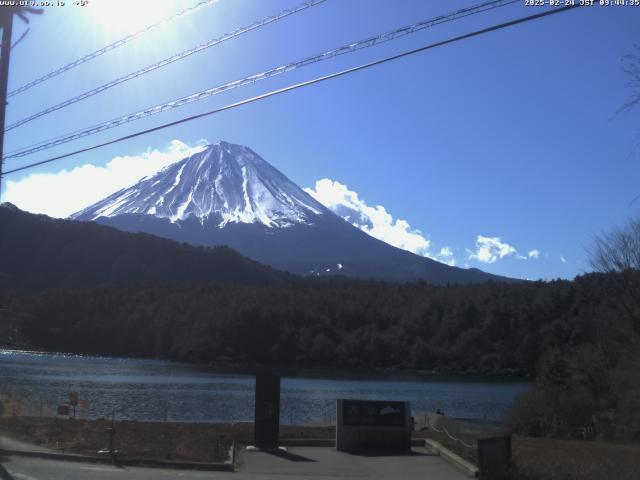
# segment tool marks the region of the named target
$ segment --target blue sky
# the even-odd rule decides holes
[[[639,110],[615,115],[630,93],[620,59],[639,43],[640,7],[598,7],[579,9],[443,47],[217,115],[6,177],[1,197],[23,208],[51,213],[52,205],[85,207],[86,192],[109,188],[104,175],[70,175],[74,168],[99,173],[107,165],[117,165],[131,184],[139,173],[135,162],[151,158],[174,159],[204,139],[212,143],[222,139],[249,146],[302,187],[324,187],[326,198],[347,199],[397,233],[419,253],[498,274],[533,279],[570,278],[589,270],[587,249],[593,235],[623,223],[640,211],[640,187]],[[376,34],[478,3],[473,1],[363,0],[328,0],[318,6],[248,33],[6,133],[5,152],[249,75]],[[193,14],[184,16],[113,51],[10,99],[7,112],[8,124],[65,99],[185,49],[301,3],[294,0],[221,0]],[[156,7],[143,15],[135,9],[125,23],[125,11],[107,0],[90,0],[83,8],[68,0],[66,6],[47,8],[41,17],[32,17],[28,35],[12,51],[10,90],[155,20],[198,2],[156,0]],[[5,170],[275,89],[540,10],[520,3],[425,30],[388,43],[323,62],[114,129],[22,159],[7,160]],[[14,40],[26,29],[24,23],[15,22]]]

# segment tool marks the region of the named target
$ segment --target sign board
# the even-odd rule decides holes
[[[386,402],[380,401],[342,400],[342,423],[346,426],[379,426],[404,427],[406,418],[405,402],[393,401]]]
[[[74,391],[71,391],[69,395],[69,400],[71,405],[75,407],[76,406],[78,405],[78,401],[79,397],[78,392]]]
[[[59,405],[57,408],[57,414],[63,416],[69,416],[70,412],[70,409],[68,405]]]
[[[409,402],[397,401],[381,401],[344,399],[337,401],[336,449],[343,451],[351,451],[374,450],[380,452],[390,451],[388,452],[410,451],[412,427]]]
[[[280,401],[280,377],[275,375],[257,375],[255,387],[255,414],[254,435],[255,446],[261,449],[268,450],[274,450],[278,448],[279,439]]]
[[[478,439],[479,478],[483,480],[505,480],[509,478],[509,470],[511,462],[511,436],[498,437],[482,439]]]

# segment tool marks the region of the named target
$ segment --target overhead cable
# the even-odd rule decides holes
[[[327,75],[272,91],[211,110],[130,134],[111,140],[26,165],[3,172],[2,176],[32,168],[83,153],[167,128],[232,109],[304,87],[342,76],[379,65],[415,54],[438,47],[527,22],[580,7],[580,4],[574,4],[546,11],[536,14],[520,18],[434,43],[398,54]]]
[[[123,76],[52,106],[24,118],[7,126],[5,132],[12,130],[33,120],[71,105],[93,96],[125,82],[185,58],[196,53],[224,42],[256,29],[317,5],[327,0],[312,0],[301,4],[291,9],[286,9],[277,14],[252,23],[249,25],[186,50],[136,71]]]
[[[193,12],[201,8],[215,3],[220,0],[205,0],[193,6],[180,11],[155,23],[141,29],[99,49],[73,61],[9,92],[6,97],[11,97],[59,75],[67,71],[119,47],[156,28],[177,18]],[[122,15],[127,15],[124,11]]]
[[[4,159],[18,158],[100,132],[127,123],[210,97],[217,94],[278,75],[312,64],[327,60],[338,56],[374,46],[440,24],[518,2],[520,0],[493,0],[437,17],[393,30],[330,50],[256,74],[180,98],[133,113],[55,138],[45,143],[25,147],[7,155]]]

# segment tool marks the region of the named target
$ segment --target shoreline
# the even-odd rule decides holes
[[[391,367],[370,369],[355,369],[345,370],[334,367],[295,367],[283,365],[268,366],[251,364],[195,363],[163,358],[133,357],[125,357],[105,355],[95,355],[80,353],[38,350],[0,345],[0,356],[8,354],[47,355],[66,357],[91,358],[100,359],[162,362],[198,368],[206,368],[211,374],[253,376],[260,374],[276,374],[282,377],[296,378],[382,381],[417,381],[479,383],[522,383],[533,384],[533,377],[504,371],[490,372],[473,372],[463,371],[444,372],[436,370],[422,370],[400,369]]]

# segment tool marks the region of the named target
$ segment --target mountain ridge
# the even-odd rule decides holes
[[[472,269],[454,267],[392,246],[365,233],[328,209],[249,148],[221,141],[175,163],[127,188],[121,190],[72,215],[72,219],[97,222],[130,232],[144,232],[197,246],[228,245],[242,254],[261,263],[299,275],[325,275],[339,273],[346,276],[405,282],[421,279],[436,284],[459,283],[475,283],[487,281],[519,281]]]
[[[173,222],[194,216],[202,220],[210,216],[220,216],[221,220],[218,226],[222,229],[228,222],[243,223],[261,223],[269,227],[285,228],[293,224],[308,222],[309,216],[329,213],[326,208],[249,148],[221,141],[166,167],[152,176],[143,178],[134,185],[120,190],[100,201],[71,215],[70,219],[95,220],[101,216],[108,217],[125,214],[146,214],[169,219]],[[191,185],[181,181],[183,177],[196,179]]]
[[[52,218],[45,215],[25,212],[7,202],[0,204],[0,223],[2,230],[0,237],[0,249],[3,253],[3,259],[0,263],[0,290],[39,290],[49,288],[81,288],[108,285],[128,285],[147,282],[159,283],[196,282],[200,281],[245,284],[280,284],[296,281],[294,276],[260,264],[241,255],[228,247],[203,248],[179,243],[168,239],[155,237],[146,233],[131,233],[95,223]]]

